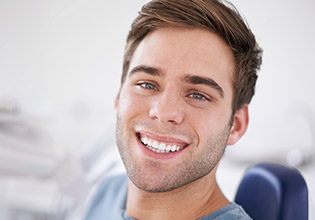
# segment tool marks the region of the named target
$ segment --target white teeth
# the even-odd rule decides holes
[[[153,145],[152,143],[153,148],[158,148],[159,144],[157,141],[153,141]]]
[[[172,146],[171,145],[167,145],[166,150],[169,152],[171,150]]]
[[[164,143],[161,143],[158,148],[160,149],[158,150],[164,151],[166,146]]]
[[[145,136],[144,136],[140,138],[142,143],[149,149],[155,152],[160,153],[164,153],[175,152],[180,150],[180,146],[176,145],[168,145],[164,143],[161,143],[155,140],[149,138]]]
[[[147,137],[141,137],[141,140],[143,144],[148,144],[148,140]]]
[[[150,138],[147,143],[147,145],[152,146],[153,144],[153,142]]]
[[[174,152],[176,151],[176,145],[174,145],[171,147],[171,151]]]

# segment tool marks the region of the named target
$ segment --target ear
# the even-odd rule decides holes
[[[115,109],[118,110],[116,109],[120,106],[119,105],[120,91],[120,89],[116,96],[114,104]]]
[[[249,120],[248,105],[244,105],[238,110],[237,110],[233,117],[233,123],[231,127],[230,133],[227,144],[230,145],[232,145],[236,143],[245,133],[247,129]]]

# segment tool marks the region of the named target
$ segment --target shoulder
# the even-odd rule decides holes
[[[253,219],[249,217],[242,207],[234,203],[232,203],[226,206],[221,209],[220,209],[214,213],[201,219],[202,220],[251,220]]]
[[[117,175],[119,176],[114,176],[106,178],[100,185],[96,193],[96,199],[100,199],[104,197],[104,196],[109,197],[112,195],[117,196],[117,194],[121,193],[123,189],[127,187],[127,176],[125,175]]]
[[[107,178],[101,183],[93,197],[91,202],[86,216],[85,217],[86,220],[93,220],[102,219],[105,217],[108,219],[117,219],[113,217],[122,213],[125,207],[127,192],[127,175],[118,175],[120,176],[115,176]]]

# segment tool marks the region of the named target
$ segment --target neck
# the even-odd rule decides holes
[[[144,219],[148,219],[152,220],[157,219],[197,219],[213,212],[229,204],[229,202],[225,197],[218,186],[215,177],[215,169],[211,173],[189,184],[169,192],[153,193],[144,191],[138,188],[129,180],[127,204],[127,211],[128,215],[140,220]]]

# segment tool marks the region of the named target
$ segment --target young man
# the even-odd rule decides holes
[[[93,202],[86,218],[90,220],[99,219],[217,219],[250,219],[242,208],[226,199],[216,182],[215,173],[226,146],[236,143],[245,132],[248,124],[248,105],[253,95],[257,77],[256,73],[261,63],[261,52],[252,33],[232,6],[217,0],[153,0],[145,5],[134,22],[128,35],[121,81],[121,87],[116,99],[117,119],[117,144],[127,172],[127,176],[121,176],[107,179],[102,185]]]

